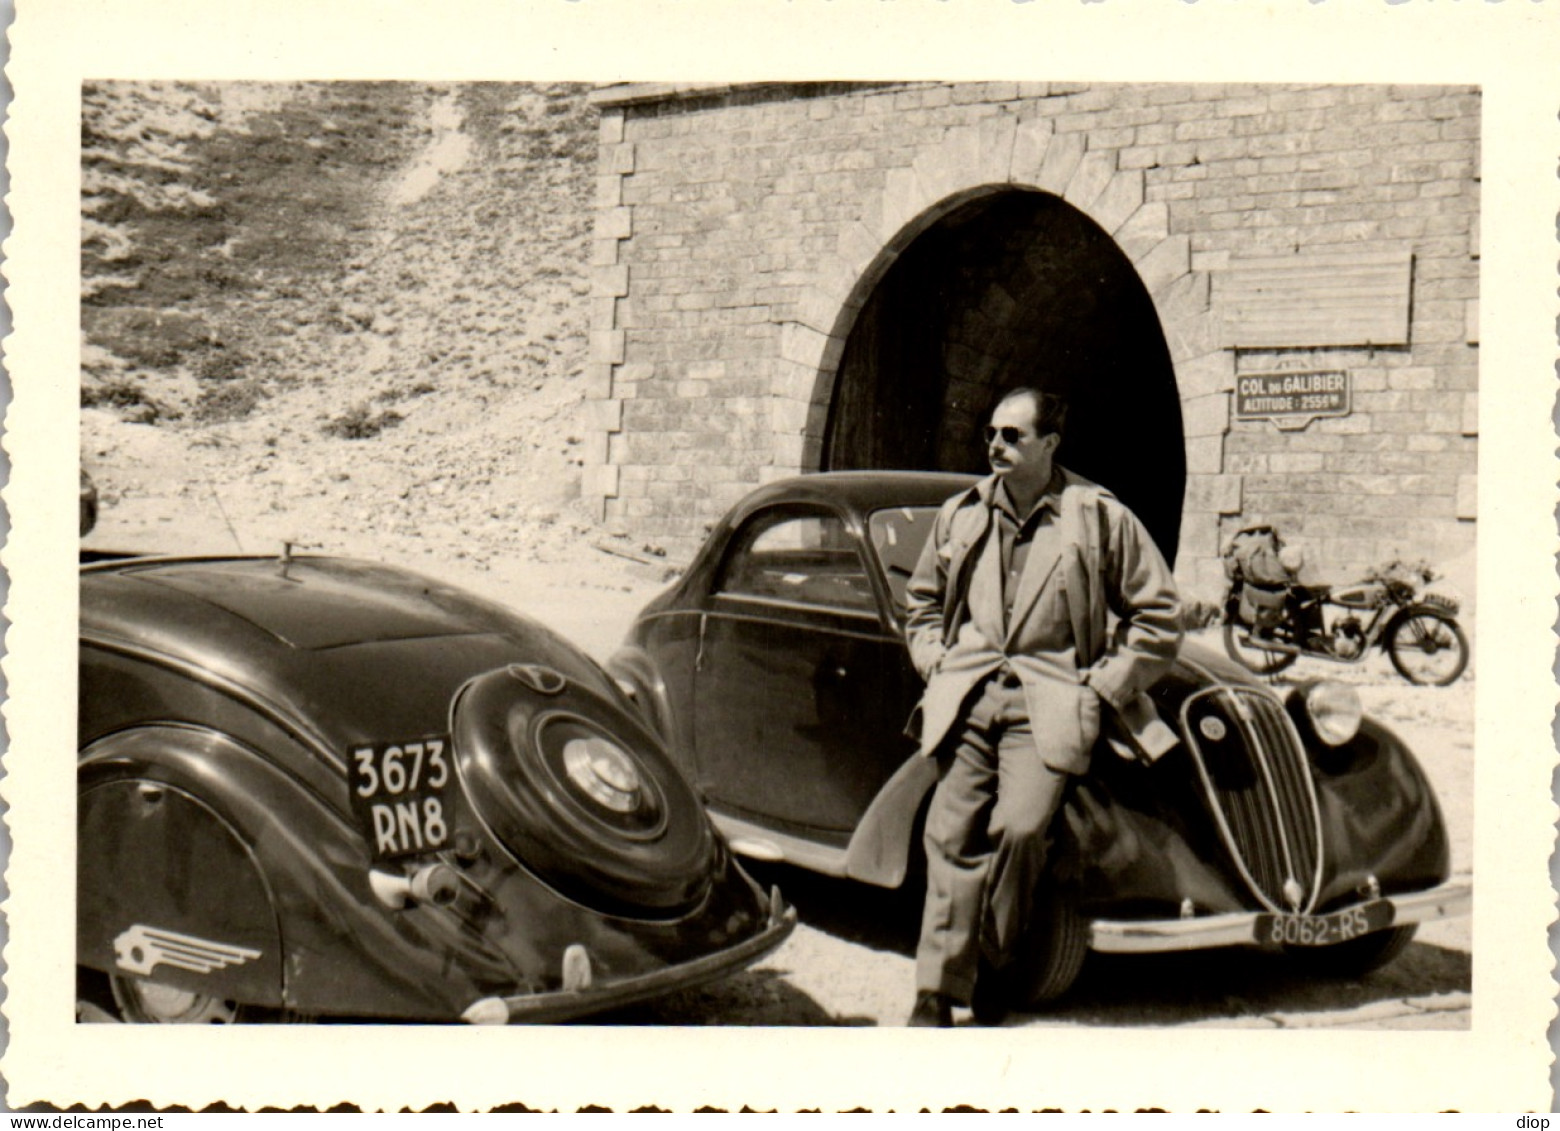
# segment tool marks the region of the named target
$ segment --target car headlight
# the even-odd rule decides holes
[[[1340,746],[1352,740],[1358,732],[1363,714],[1360,698],[1353,688],[1342,683],[1322,681],[1304,691],[1304,706],[1313,731],[1320,740],[1332,746]]]

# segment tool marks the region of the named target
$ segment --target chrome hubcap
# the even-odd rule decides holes
[[[231,1024],[237,1021],[238,1005],[233,1001],[144,980],[115,978],[113,984],[114,997],[127,1021],[166,1024]]]

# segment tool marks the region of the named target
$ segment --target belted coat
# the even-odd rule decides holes
[[[1172,573],[1140,521],[1110,491],[1062,468],[1057,520],[1063,545],[1058,555],[1030,555],[1018,584],[1000,647],[970,651],[952,647],[971,611],[971,580],[988,540],[999,537],[992,499],[998,480],[992,475],[943,503],[907,588],[907,641],[914,666],[927,682],[918,710],[920,754],[932,755],[954,727],[971,691],[986,676],[1004,666],[1019,676],[1040,754],[1052,768],[1068,773],[1084,773],[1101,726],[1101,703],[1115,713],[1134,753],[1152,759],[1173,739],[1144,692],[1168,668],[1180,644],[1179,601]],[[1036,641],[1055,638],[1058,616],[1070,623],[1075,663],[1060,666],[1053,655],[1035,656]],[[975,593],[975,599],[1002,602],[1001,593]]]

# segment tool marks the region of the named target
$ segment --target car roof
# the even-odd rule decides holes
[[[583,652],[536,621],[439,581],[397,567],[347,559],[301,556],[284,561],[275,557],[206,559],[134,558],[85,566],[80,573],[80,630],[84,644],[193,673],[301,714],[332,749],[340,750],[388,729],[394,736],[434,733],[444,727],[451,693],[472,675],[516,662],[540,663],[601,694],[610,684]]]
[[[84,623],[116,622],[122,633],[134,621],[159,626],[178,620],[214,625],[239,620],[293,648],[317,649],[357,643],[479,633],[491,628],[461,602],[448,600],[439,583],[392,568],[342,559],[300,557],[284,562],[274,558],[132,559],[90,567],[82,572],[83,594],[102,592],[107,600],[83,600]]]
[[[831,504],[861,513],[897,506],[935,506],[955,493],[968,488],[978,481],[978,476],[950,472],[874,470],[826,472],[801,475],[779,480],[757,489],[745,497],[737,509],[744,516],[764,507],[785,502],[815,502]]]

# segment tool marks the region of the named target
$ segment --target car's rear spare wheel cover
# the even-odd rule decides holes
[[[626,709],[601,694],[539,665],[512,665],[472,679],[456,698],[452,724],[456,761],[465,794],[477,815],[508,852],[535,875],[570,899],[605,913],[668,919],[688,911],[704,897],[718,858],[718,844],[697,798],[646,727]]]

